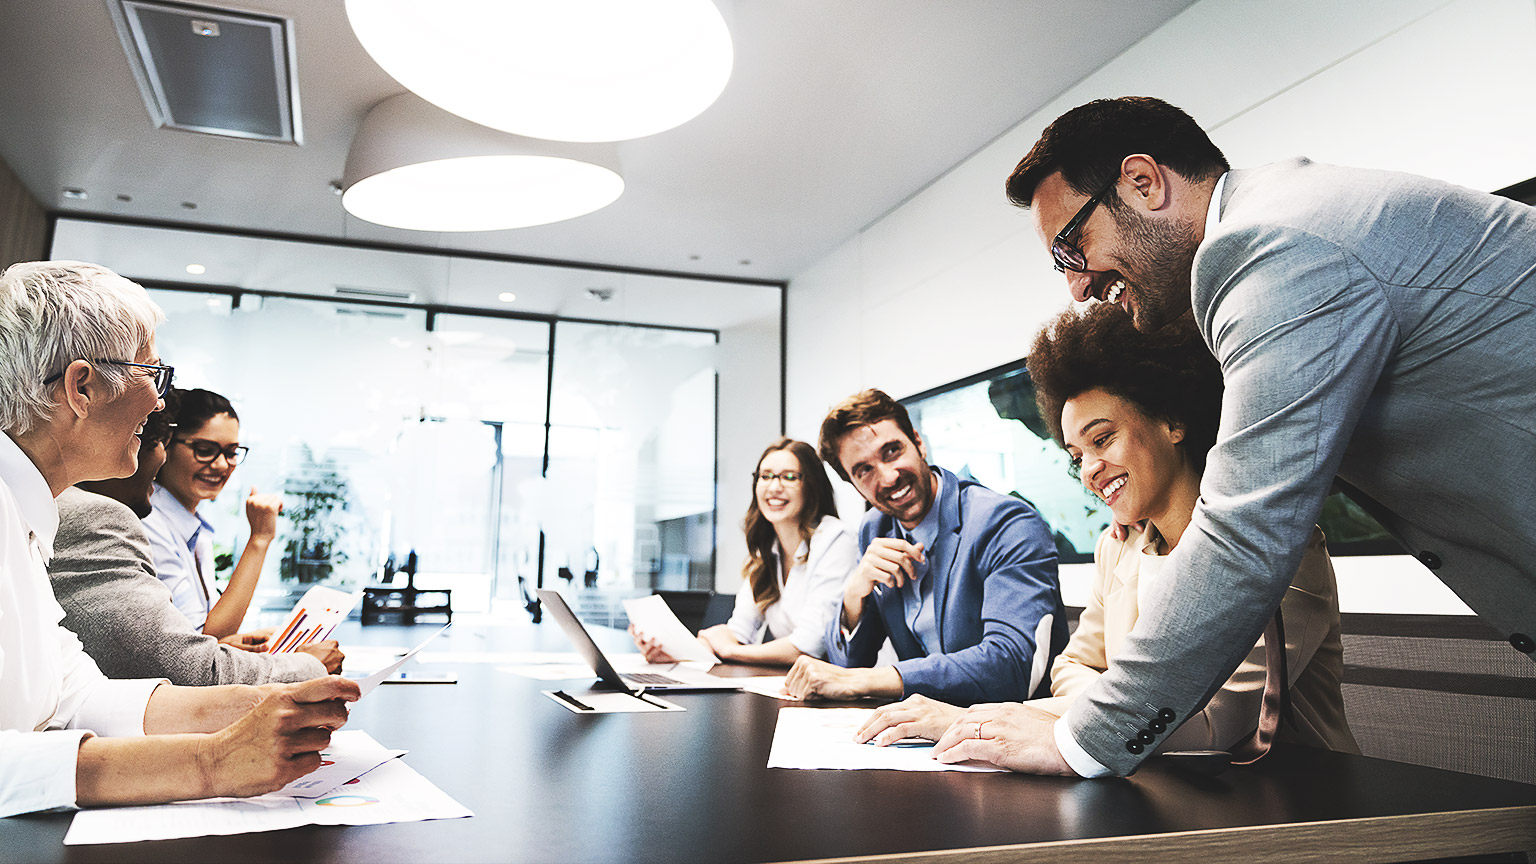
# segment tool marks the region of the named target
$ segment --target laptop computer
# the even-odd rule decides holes
[[[593,669],[600,680],[595,689],[666,691],[739,690],[742,686],[742,679],[721,678],[681,664],[645,664],[640,670],[621,674],[608,659],[560,594],[554,590],[537,588],[536,593],[545,608],[566,634],[579,654]]]

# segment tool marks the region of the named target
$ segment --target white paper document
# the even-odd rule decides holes
[[[784,707],[780,709],[767,768],[869,770],[995,772],[1004,770],[990,765],[941,763],[932,758],[933,745],[902,744],[882,747],[854,742],[853,735],[876,709]]]
[[[296,606],[284,625],[275,629],[268,648],[268,653],[287,653],[303,646],[328,639],[337,626],[344,620],[363,595],[362,591],[351,594],[322,586],[316,586],[309,589]]]
[[[466,817],[475,815],[401,761],[392,759],[355,781],[314,800],[274,794],[244,799],[223,798],[150,806],[84,810],[77,813],[64,840],[65,845],[119,843],[215,835],[227,835],[284,829],[306,825],[366,825]]]
[[[636,629],[657,642],[674,660],[700,662],[715,666],[719,661],[717,656],[700,642],[676,616],[661,596],[654,595],[623,600],[623,605],[630,622]]]
[[[423,648],[451,626],[451,622],[435,632],[425,640],[396,661],[366,677],[358,680],[360,691],[359,699],[368,694],[387,678],[391,676],[403,665],[414,657]]]
[[[640,713],[648,712],[685,711],[684,707],[648,692],[642,696],[622,691],[580,691],[572,693],[565,691],[540,691],[558,704],[577,714]]]
[[[332,734],[331,743],[321,754],[321,767],[291,782],[282,789],[270,794],[304,798],[317,798],[393,759],[403,755],[409,751],[386,749],[366,732],[359,730],[341,730]]]
[[[778,676],[759,676],[737,679],[743,682],[741,689],[745,691],[786,701],[802,701],[783,692],[786,676],[780,675]]]

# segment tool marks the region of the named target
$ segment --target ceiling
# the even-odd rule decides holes
[[[288,17],[295,22],[303,146],[224,138],[153,127],[104,1],[1,2],[0,155],[47,210],[167,222],[757,280],[785,281],[1185,8],[1191,0],[925,0],[717,0],[734,37],[735,63],[730,83],[712,108],[678,128],[619,145],[627,190],[611,207],[564,223],[508,231],[455,234],[424,233],[378,227],[346,215],[329,185],[340,178],[351,137],[369,107],[404,89],[372,62],[351,33],[341,0],[244,0],[227,7]],[[84,189],[84,201],[63,198],[63,188]],[[183,259],[185,247],[165,251]]]

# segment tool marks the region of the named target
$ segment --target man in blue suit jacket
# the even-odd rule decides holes
[[[922,440],[912,427],[905,408],[879,390],[865,390],[834,408],[821,426],[820,455],[874,507],[860,526],[861,561],[846,583],[840,614],[832,618],[826,642],[829,663],[801,656],[785,680],[793,696],[845,699],[867,696],[901,698],[915,693],[959,704],[1026,699],[1038,693],[1048,696],[1050,662],[1067,641],[1054,541],[1047,525],[1029,504],[927,464]],[[875,667],[877,653],[888,638],[899,660],[893,665]]]

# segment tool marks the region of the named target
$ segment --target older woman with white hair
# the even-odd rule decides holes
[[[16,264],[0,274],[0,470],[0,817],[55,807],[154,803],[213,796],[245,796],[271,791],[315,768],[333,730],[346,722],[345,702],[358,698],[357,684],[334,675],[299,684],[187,688],[170,685],[162,679],[107,680],[84,652],[76,636],[59,625],[63,612],[52,594],[46,568],[59,522],[54,497],[79,481],[127,476],[136,470],[140,431],[170,385],[171,367],[160,365],[153,332],[164,316],[140,286],[96,265],[70,261]]]

